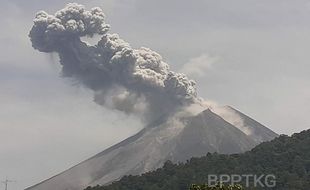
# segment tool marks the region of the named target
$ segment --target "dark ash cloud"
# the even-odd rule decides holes
[[[105,16],[103,12],[100,8],[93,8],[89,11],[82,5],[74,3],[67,5],[64,9],[57,11],[54,16],[42,11],[38,12],[34,20],[34,24],[29,34],[33,47],[39,51],[48,53],[53,52],[57,52],[60,58],[60,62],[63,67],[62,71],[64,76],[73,78],[95,91],[95,101],[100,104],[105,105],[124,112],[139,114],[145,121],[149,122],[159,117],[167,116],[178,108],[198,101],[195,85],[195,82],[182,73],[176,73],[170,70],[168,65],[159,54],[148,48],[133,49],[127,42],[123,40],[116,34],[112,34],[108,33],[110,26],[105,23]],[[95,35],[101,35],[101,40],[95,45],[90,45],[86,42],[82,42],[80,38],[85,36],[90,37]]]

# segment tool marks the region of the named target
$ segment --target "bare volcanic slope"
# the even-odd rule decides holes
[[[271,141],[269,140],[276,138],[274,137],[278,137],[278,134],[277,134],[273,131],[246,115],[242,113],[236,109],[230,106],[225,106],[224,108],[228,110],[228,111],[238,115],[239,118],[241,118],[244,128],[246,128],[247,129],[249,133],[248,135],[254,140],[258,143],[264,142],[267,141]]]
[[[184,161],[194,156],[203,156],[208,152],[231,153],[239,153],[249,150],[258,144],[255,138],[251,135],[247,135],[236,127],[226,121],[221,117],[208,109],[195,116],[188,117],[181,120],[172,120],[166,121],[158,126],[148,127],[144,129],[137,134],[79,164],[60,174],[27,189],[28,190],[81,190],[89,185],[106,184],[118,179],[125,175],[134,175],[157,169],[163,165],[165,161],[170,160],[174,162]],[[270,140],[277,136],[274,132],[274,136],[266,136],[263,140]],[[256,129],[256,125],[248,127]]]

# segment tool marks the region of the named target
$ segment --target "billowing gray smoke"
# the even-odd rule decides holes
[[[50,15],[43,11],[38,12],[34,20],[34,24],[29,34],[33,47],[42,52],[58,52],[64,76],[71,77],[77,80],[95,91],[95,102],[127,113],[140,114],[145,121],[149,122],[159,117],[168,116],[180,107],[191,104],[197,100],[196,90],[194,81],[187,78],[184,74],[172,72],[159,54],[147,48],[134,49],[117,35],[108,33],[110,26],[105,23],[105,16],[103,12],[100,8],[94,8],[89,11],[85,10],[84,6],[73,3],[68,5],[54,15]],[[95,35],[101,35],[101,39],[97,44],[93,46],[83,42],[80,38],[85,36],[91,37]]]

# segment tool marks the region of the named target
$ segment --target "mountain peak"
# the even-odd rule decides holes
[[[125,175],[137,175],[154,170],[162,166],[168,160],[175,162],[183,162],[193,157],[199,157],[205,155],[209,152],[228,153],[240,153],[251,149],[259,143],[250,136],[245,134],[238,128],[210,109],[207,109],[194,116],[190,116],[178,121],[167,121],[154,123],[154,126],[145,128],[137,134],[77,165],[64,172],[26,190],[68,190],[79,190],[85,188],[90,185],[105,184],[109,183],[118,179]],[[252,122],[246,124],[257,124]],[[253,121],[248,118],[246,121]],[[255,129],[257,126],[251,126]]]

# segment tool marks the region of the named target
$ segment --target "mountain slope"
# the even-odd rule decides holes
[[[232,107],[230,106],[225,106],[225,110],[226,109],[234,114],[238,115],[241,119],[242,120],[242,124],[246,129],[249,133],[249,136],[253,139],[258,143],[268,141],[271,139],[273,139],[278,136],[277,134],[268,128],[264,126],[260,123],[251,118]]]
[[[186,120],[186,127],[182,131],[178,137],[178,143],[176,147],[173,151],[174,157],[168,159],[175,162],[178,161],[185,161],[190,158],[193,157],[205,155],[208,152],[233,153],[237,153],[246,151],[254,147],[256,144],[253,140],[237,128],[226,121],[225,120],[208,109],[207,109],[195,117]]]
[[[170,162],[166,162],[164,167],[152,172],[147,173],[140,176],[128,176],[124,177],[119,181],[107,186],[88,188],[86,190],[125,190],[132,189],[165,190],[187,190],[190,184],[200,184],[207,183],[209,174],[215,174],[219,175],[224,174],[251,174],[259,176],[262,174],[266,175],[270,174],[276,176],[276,186],[272,188],[268,188],[259,186],[256,188],[253,187],[253,182],[250,182],[250,187],[245,189],[263,189],[286,190],[310,190],[310,129],[297,134],[295,134],[290,137],[283,135],[269,142],[262,143],[246,153],[229,155],[213,154],[208,154],[200,158],[193,158],[184,164],[173,164]],[[242,183],[245,188],[245,178]]]
[[[203,156],[208,152],[231,153],[239,153],[249,150],[258,144],[256,141],[233,125],[208,109],[195,116],[184,118],[181,121],[172,119],[163,123],[158,126],[145,128],[137,134],[110,148],[66,171],[43,182],[27,189],[28,190],[80,190],[89,185],[106,184],[121,178],[123,175],[136,175],[157,169],[162,166],[168,160],[175,162],[182,162],[194,156]]]

